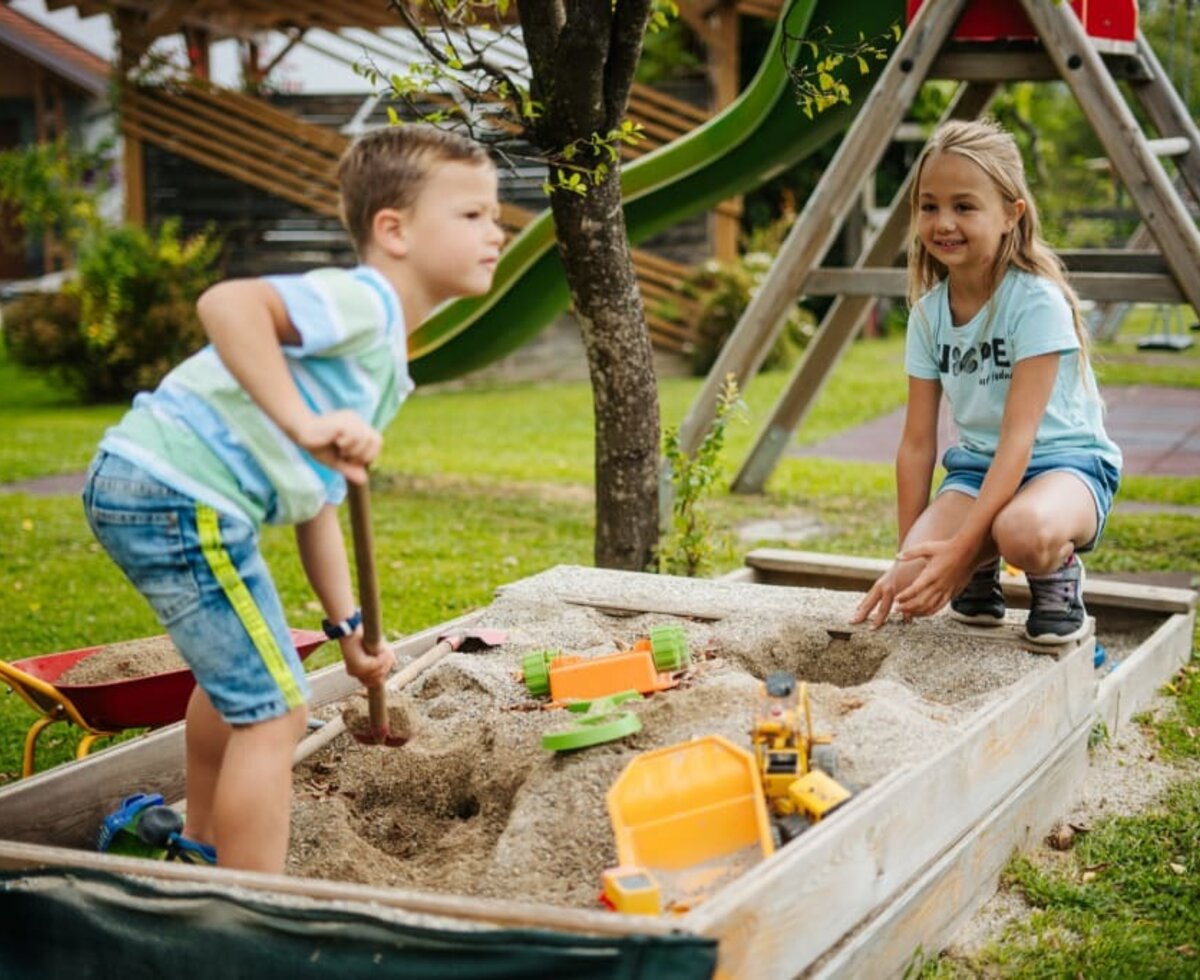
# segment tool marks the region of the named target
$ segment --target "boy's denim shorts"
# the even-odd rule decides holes
[[[1077,548],[1077,552],[1086,552],[1094,549],[1100,540],[1120,482],[1120,471],[1095,454],[1081,452],[1034,454],[1019,484],[1022,488],[1033,479],[1048,473],[1058,471],[1068,472],[1080,479],[1090,492],[1096,508],[1097,529],[1093,538],[1085,545]],[[954,490],[976,498],[979,494],[984,478],[993,460],[992,456],[967,449],[957,445],[949,447],[943,456],[942,465],[947,473],[937,493]]]
[[[231,725],[246,725],[281,716],[308,701],[309,688],[274,585],[258,547],[257,532],[248,522],[223,515],[166,485],[129,460],[101,451],[90,466],[83,494],[86,516],[96,538],[151,606],[219,714]]]

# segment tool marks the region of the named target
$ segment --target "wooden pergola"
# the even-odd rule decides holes
[[[334,32],[348,28],[376,29],[400,26],[400,15],[385,0],[220,0],[47,0],[47,9],[74,8],[82,17],[110,13],[118,34],[119,62],[123,72],[135,65],[157,38],[180,34],[184,37],[193,74],[204,80],[208,75],[210,46],[217,41],[233,38],[246,42],[248,56],[242,68],[249,80],[261,79],[311,29]],[[774,20],[783,6],[782,0],[682,0],[679,15],[706,45],[713,96],[710,112],[719,111],[734,100],[740,92],[740,17],[751,16]],[[143,143],[135,133],[125,133],[126,215],[134,222],[144,222]],[[736,197],[716,207],[712,225],[714,254],[725,261],[737,257],[742,199]],[[644,125],[668,139],[697,125],[696,112],[684,104],[662,106],[663,99],[646,97],[641,101],[652,107]],[[270,30],[289,36],[291,42],[268,64],[259,63],[256,40]],[[427,8],[415,4],[411,9],[415,17],[427,16]],[[507,23],[516,22],[516,6],[508,8]]]

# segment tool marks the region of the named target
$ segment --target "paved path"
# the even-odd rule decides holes
[[[1140,386],[1106,388],[1102,392],[1108,407],[1105,427],[1124,453],[1126,474],[1185,476],[1200,476],[1200,389],[1181,389]],[[815,444],[791,449],[789,455],[799,457],[818,457],[892,463],[902,430],[904,409],[899,410]],[[939,427],[939,445],[945,447],[953,441],[955,431],[944,402]]]

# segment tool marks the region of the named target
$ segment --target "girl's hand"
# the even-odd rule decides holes
[[[382,447],[382,435],[355,412],[343,409],[310,417],[293,435],[294,441],[319,461],[335,469],[351,482],[362,485],[366,480],[366,467],[376,459]]]
[[[345,668],[348,674],[368,687],[380,685],[385,681],[395,662],[395,656],[390,646],[381,641],[375,649],[368,649],[364,641],[363,633],[360,627],[353,635],[339,639]]]
[[[871,629],[878,629],[886,623],[898,593],[908,587],[917,577],[921,569],[921,563],[914,560],[903,560],[898,557],[891,567],[876,581],[851,616],[850,623],[860,623],[871,617]],[[907,622],[911,617],[905,613],[903,618]]]
[[[966,586],[972,573],[974,555],[951,540],[925,542],[906,549],[898,556],[898,560],[925,560],[924,567],[914,581],[895,596],[895,603],[905,618],[934,615]]]

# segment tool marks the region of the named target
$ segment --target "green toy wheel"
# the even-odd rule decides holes
[[[635,733],[641,730],[642,726],[640,718],[632,712],[618,712],[593,716],[587,715],[580,719],[576,725],[564,730],[543,735],[541,742],[543,748],[552,751],[572,751],[612,741]]]
[[[528,652],[522,660],[522,670],[524,682],[530,694],[534,696],[541,696],[550,693],[549,670],[549,664],[554,655],[553,651],[543,650]]]
[[[653,627],[649,635],[654,663],[658,671],[674,671],[686,666],[690,661],[690,652],[685,631],[681,626],[672,624]]]

